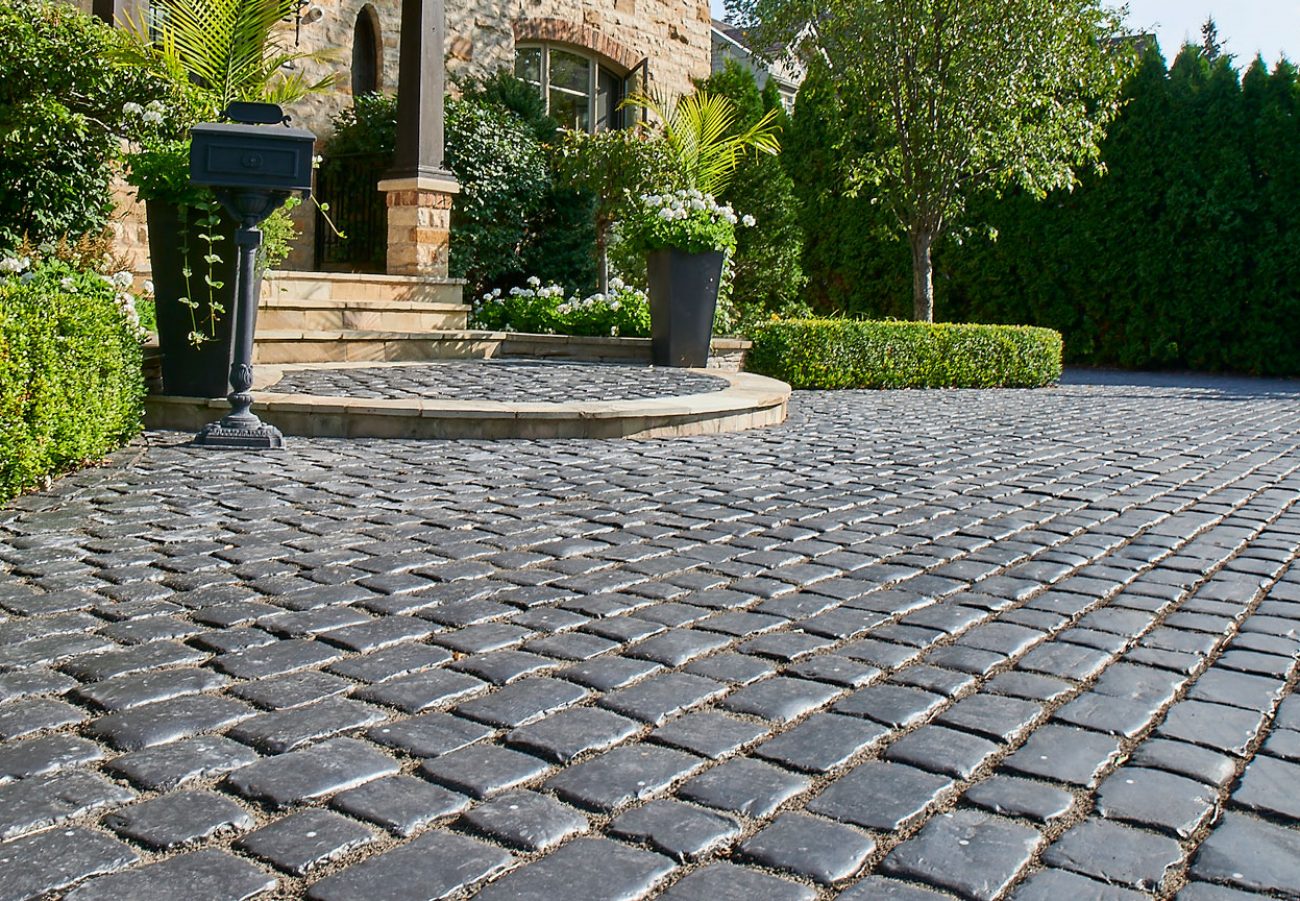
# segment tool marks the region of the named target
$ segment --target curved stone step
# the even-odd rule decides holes
[[[608,401],[584,400],[557,403],[451,399],[440,397],[372,398],[278,393],[273,388],[288,371],[321,368],[302,366],[263,366],[258,369],[257,385],[273,387],[255,391],[254,412],[289,436],[436,439],[664,438],[737,431],[780,424],[786,417],[790,388],[784,383],[753,374],[710,370],[677,370],[717,378],[727,383],[722,390]],[[197,432],[202,426],[222,416],[228,407],[224,400],[152,396],[147,401],[146,425],[151,428]],[[347,366],[324,367],[346,371]]]

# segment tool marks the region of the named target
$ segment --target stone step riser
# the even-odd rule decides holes
[[[267,273],[262,280],[262,301],[287,298],[297,301],[352,301],[438,303],[459,304],[463,303],[463,284],[458,280],[417,279],[383,276],[345,276],[313,273],[301,274]]]
[[[369,307],[361,309],[336,308],[304,309],[299,306],[288,308],[267,304],[259,308],[258,329],[274,330],[324,331],[329,330],[371,330],[393,332],[426,332],[444,330],[464,330],[467,326],[467,312],[463,310],[429,311],[395,310]]]

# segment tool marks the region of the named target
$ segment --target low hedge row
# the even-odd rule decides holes
[[[99,458],[130,440],[141,428],[144,392],[140,344],[136,332],[119,305],[119,292],[100,275],[79,271],[61,262],[44,263],[23,277],[0,274],[0,503],[42,482],[49,476]]]
[[[1055,382],[1062,372],[1062,339],[1059,333],[1047,329],[1015,326],[948,324],[834,319],[770,321],[755,328],[750,336],[754,344],[747,357],[747,369],[780,379],[797,389],[900,388],[946,388],[1041,387]]]

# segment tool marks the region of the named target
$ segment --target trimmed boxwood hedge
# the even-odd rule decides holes
[[[144,391],[140,344],[135,331],[118,305],[116,290],[102,277],[58,262],[40,265],[27,279],[0,276],[0,503],[43,482],[51,475],[100,458],[128,441],[141,429]]]
[[[1062,335],[1049,329],[1015,326],[948,324],[837,319],[776,320],[756,327],[750,335],[753,343],[745,364],[749,370],[783,380],[796,389],[1041,387],[1057,381],[1062,371]]]

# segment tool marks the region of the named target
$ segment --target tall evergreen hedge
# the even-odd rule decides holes
[[[1042,201],[1020,194],[979,198],[971,206],[972,232],[944,243],[937,255],[938,311],[949,320],[1040,325],[1061,331],[1070,362],[1105,365],[1244,371],[1264,375],[1300,375],[1300,223],[1294,209],[1300,196],[1300,87],[1295,66],[1285,60],[1271,70],[1258,58],[1242,73],[1230,59],[1188,45],[1169,68],[1154,45],[1127,87],[1127,105],[1102,148],[1106,174],[1085,173],[1075,191],[1054,193]],[[835,141],[850,139],[836,131],[838,116],[824,84],[811,77],[799,95],[793,131],[801,141],[787,145],[786,162],[799,194],[808,235],[803,258],[809,298],[818,308],[868,316],[905,315],[910,276],[904,243],[881,232],[887,225],[865,197],[846,197],[844,175],[836,170]]]

